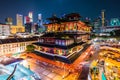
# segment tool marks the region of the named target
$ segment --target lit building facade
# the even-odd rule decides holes
[[[9,17],[5,19],[5,23],[11,25],[13,24],[13,19],[10,17]]]
[[[115,30],[120,30],[120,26],[105,26],[105,28],[100,28],[101,32],[111,32]]]
[[[25,32],[27,32],[31,33],[32,31],[32,24],[30,16],[29,18],[30,14],[29,13],[29,16],[25,16],[24,19],[25,28]]]
[[[31,44],[37,41],[37,38],[13,38],[9,39],[0,39],[0,56],[5,55],[13,55],[17,53],[24,52],[26,50],[26,46]]]
[[[88,25],[84,25],[86,24],[80,21],[73,21],[71,22],[63,22],[60,24],[58,24],[54,23],[56,24],[51,24],[47,25],[46,29],[47,27],[47,32],[82,32],[82,31],[86,32],[90,32],[90,28],[88,27],[86,26]]]
[[[42,22],[42,14],[38,14],[38,19],[36,27],[36,31],[39,33],[41,33],[45,31],[45,28]]]
[[[39,27],[37,23],[34,23],[33,27],[34,26],[33,32],[38,33]]]
[[[120,26],[120,22],[118,18],[112,18],[110,21],[110,26]]]
[[[22,26],[23,26],[23,15],[18,14],[16,15],[17,25]]]
[[[17,25],[10,25],[10,30],[11,34],[22,33],[20,32],[25,32],[25,27],[23,25],[23,15],[18,14],[16,15]]]
[[[12,25],[10,26],[11,30],[11,34],[21,33],[25,32],[25,27],[23,26],[16,25]]]
[[[30,18],[30,22],[33,22],[33,12],[29,12],[28,17]]]
[[[32,23],[26,23],[25,26],[25,32],[33,33],[32,32]]]
[[[30,23],[30,18],[27,16],[25,16],[24,19],[24,24],[29,23]]]
[[[56,59],[64,62],[64,60],[61,58],[67,59],[65,60],[66,62],[70,55],[75,55],[80,51],[82,50],[80,49],[84,49],[83,48],[82,44],[86,42],[90,39],[90,36],[91,28],[89,27],[84,23],[79,20],[80,16],[80,15],[76,13],[71,13],[73,14],[68,14],[62,19],[58,18],[55,16],[54,16],[50,18],[48,18],[51,22],[48,24],[44,24],[46,28],[46,33],[41,37],[39,39],[37,43],[34,43],[34,44],[36,47],[36,51],[38,54],[50,56],[53,57],[50,59],[55,59],[56,61]],[[68,61],[67,63],[70,63],[68,59]]]
[[[97,34],[99,34],[101,32],[100,29],[102,25],[101,22],[101,18],[99,17],[95,19],[93,23],[94,28],[93,31],[94,32]]]
[[[42,20],[42,14],[38,14],[38,20]]]
[[[9,36],[10,34],[10,25],[4,24],[0,24],[0,36]]]

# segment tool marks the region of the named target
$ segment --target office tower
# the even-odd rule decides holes
[[[33,22],[33,12],[29,12],[28,17],[30,18],[30,22]]]
[[[105,25],[105,10],[102,10],[101,14],[102,16],[102,27],[106,26]]]
[[[18,14],[16,15],[17,25],[22,26],[23,24],[23,15]]]

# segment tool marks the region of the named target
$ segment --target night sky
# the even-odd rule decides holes
[[[5,18],[8,17],[12,17],[15,25],[16,17],[16,15],[17,13],[21,14],[25,16],[28,15],[28,12],[31,11],[34,13],[34,22],[38,21],[37,20],[37,14],[41,13],[44,20],[49,17],[53,14],[56,14],[58,16],[69,13],[76,12],[81,13],[79,14],[83,17],[88,17],[92,18],[92,19],[97,17],[100,16],[102,8],[103,9],[105,10],[106,18],[106,19],[115,18],[115,17],[120,18],[120,0],[0,0],[0,22],[4,22]]]

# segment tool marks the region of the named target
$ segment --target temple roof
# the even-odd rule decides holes
[[[20,42],[35,41],[39,38],[35,37],[33,38],[12,38],[8,39],[10,38],[6,39],[0,39],[0,44],[15,43]]]
[[[48,44],[37,42],[32,44],[34,44],[34,45],[47,47],[54,48],[67,49],[73,48],[74,47],[78,45],[82,45],[84,42],[79,43],[77,44],[78,43],[74,44],[76,43],[66,46],[63,46],[51,44]]]
[[[75,32],[74,33],[68,32],[58,32],[54,33],[56,32],[52,32],[50,33],[46,33],[42,36],[40,37],[42,38],[46,37],[46,38],[50,37],[54,38],[52,37],[61,39],[63,37],[69,37],[69,39],[72,38],[74,38],[75,34],[76,36],[79,35],[83,35],[87,33],[83,33]]]
[[[76,17],[80,18],[81,16],[80,17],[79,13],[69,13],[71,14],[66,14],[65,17]]]
[[[69,13],[71,14],[67,14],[60,18],[55,15],[54,15],[51,17],[46,19],[52,21],[49,23],[56,23],[65,22],[74,21],[78,21],[79,20],[81,16],[80,17],[79,13]]]

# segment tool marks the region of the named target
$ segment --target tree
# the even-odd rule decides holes
[[[120,36],[120,30],[114,30],[116,36]]]
[[[110,32],[111,36],[120,36],[120,30],[114,30]]]
[[[28,52],[33,52],[35,48],[35,46],[33,45],[27,45],[26,50]]]
[[[115,32],[113,31],[111,31],[110,34],[111,36],[115,36]]]

